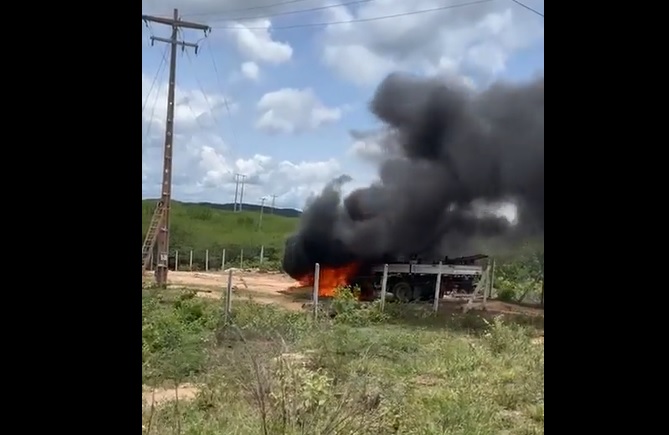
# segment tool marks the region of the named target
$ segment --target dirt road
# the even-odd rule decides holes
[[[283,273],[262,273],[255,271],[233,269],[232,287],[234,298],[250,298],[259,303],[274,303],[289,309],[301,310],[304,300],[308,300],[309,288],[302,289],[298,288],[299,283]],[[185,287],[198,290],[198,296],[220,299],[227,286],[228,272],[179,272],[170,271],[168,278],[168,284],[172,287]]]
[[[276,272],[263,273],[251,270],[233,269],[232,281],[233,297],[237,299],[251,299],[257,303],[277,304],[285,308],[293,310],[301,310],[304,303],[310,302],[312,287],[300,287],[299,283],[284,273]],[[200,272],[170,271],[168,278],[169,286],[173,288],[188,288],[198,290],[198,296],[216,299],[220,299],[227,286],[228,272]],[[489,314],[502,314],[532,316],[543,316],[543,309],[525,307],[499,301],[489,300],[484,310]],[[440,311],[446,311],[461,310],[466,300],[450,300],[444,299],[440,304]],[[483,309],[479,300],[471,306],[472,310]]]

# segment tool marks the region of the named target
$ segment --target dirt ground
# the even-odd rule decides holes
[[[233,297],[246,299],[250,298],[259,303],[277,304],[289,309],[300,310],[305,300],[309,299],[309,288],[298,288],[299,283],[285,274],[276,272],[261,273],[256,271],[233,269],[232,282]],[[198,296],[219,299],[227,287],[228,272],[196,272],[170,271],[168,277],[168,283],[170,287],[186,287],[199,290]]]
[[[302,310],[304,304],[310,302],[312,287],[301,287],[299,283],[284,273],[276,272],[261,272],[250,270],[233,269],[232,281],[233,297],[237,299],[251,299],[258,303],[277,304],[291,310]],[[200,272],[170,271],[168,277],[169,286],[174,288],[185,287],[198,290],[198,296],[217,299],[221,298],[227,285],[228,271],[222,272]],[[530,316],[543,316],[543,309],[492,300],[486,303],[485,311],[490,314],[502,314]],[[478,310],[483,309],[480,299],[468,305],[467,300],[462,298],[452,299],[447,298],[440,302],[440,311],[449,311],[462,309],[469,310]]]
[[[302,310],[305,303],[310,302],[312,287],[301,287],[299,283],[285,274],[276,272],[261,273],[256,271],[233,269],[232,281],[233,299],[251,299],[256,302],[269,304],[273,303],[292,310]],[[228,272],[196,272],[170,271],[168,277],[169,288],[188,288],[198,290],[198,296],[209,298],[220,299],[227,286]],[[516,305],[494,300],[486,303],[485,311],[489,314],[520,314],[526,316],[543,316],[543,309]],[[147,407],[153,401],[157,406],[175,399],[175,388],[162,388],[153,390],[145,386],[143,393],[143,398]],[[460,310],[467,305],[469,309],[475,310],[482,309],[481,300],[468,304],[466,299],[444,299],[440,304],[440,311],[451,311]],[[195,397],[199,389],[196,385],[185,384],[180,386],[178,392],[180,400],[189,400]],[[543,337],[535,338],[536,344],[543,344]],[[150,279],[149,272],[145,278]]]
[[[176,400],[178,393],[178,399],[183,401],[192,400],[196,396],[199,391],[199,387],[191,384],[181,384],[178,389],[174,388],[159,388],[153,389],[143,385],[142,397],[145,406],[150,407],[153,402],[153,406],[158,406],[170,401]]]

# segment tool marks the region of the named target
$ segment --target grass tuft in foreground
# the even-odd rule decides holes
[[[288,313],[279,307],[234,301],[232,323],[224,324],[220,318],[222,304],[192,297],[192,293],[161,294],[146,292],[144,296],[143,375],[145,384],[194,382],[200,389],[194,400],[144,407],[144,433],[162,434],[177,431],[187,434],[438,434],[543,434],[544,399],[543,342],[537,343],[537,330],[530,326],[511,323],[502,318],[470,320],[472,315],[437,316],[417,308],[388,304],[383,314],[375,304],[362,310],[342,293],[335,302],[338,315],[333,319],[325,316],[317,323],[310,321],[305,313]]]

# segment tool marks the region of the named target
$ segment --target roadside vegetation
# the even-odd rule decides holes
[[[288,312],[276,306],[234,300],[232,317],[226,322],[222,313],[223,302],[199,298],[190,290],[143,290],[143,380],[146,391],[143,408],[143,433],[224,434],[465,434],[543,434],[544,392],[543,317],[524,320],[485,316],[480,312],[434,314],[417,305],[387,304],[383,314],[376,303],[363,307],[351,297],[350,289],[340,289],[332,305],[337,314],[333,318],[322,313],[315,323],[306,312]],[[150,391],[187,384],[198,386],[194,399],[152,403]]]
[[[171,212],[170,245],[170,263],[173,268],[176,250],[180,252],[180,265],[184,271],[189,262],[189,252],[193,250],[193,270],[205,270],[205,252],[209,250],[209,264],[212,269],[217,269],[221,264],[223,248],[226,250],[226,263],[238,265],[243,251],[244,267],[259,267],[260,248],[264,245],[264,269],[278,269],[283,253],[285,238],[297,228],[298,218],[273,215],[267,210],[263,213],[262,226],[259,225],[260,213],[250,211],[234,212],[217,208],[212,205],[181,203],[173,200]],[[142,238],[144,238],[156,205],[156,200],[142,200]]]

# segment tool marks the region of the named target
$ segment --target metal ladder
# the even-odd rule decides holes
[[[150,222],[142,248],[142,273],[146,270],[151,260],[153,248],[155,244],[160,227],[162,223],[165,209],[161,201],[159,201]]]

